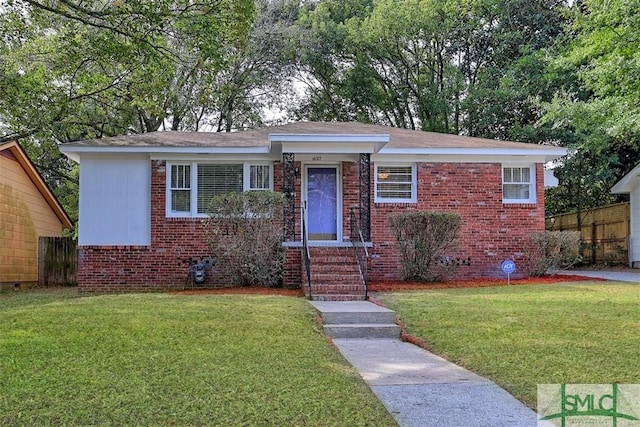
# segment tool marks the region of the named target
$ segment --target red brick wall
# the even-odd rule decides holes
[[[370,280],[399,280],[400,263],[389,226],[389,216],[404,210],[432,210],[458,212],[462,217],[459,252],[455,256],[471,259],[471,267],[460,267],[457,274],[461,278],[503,276],[499,269],[503,259],[514,259],[519,267],[524,266],[523,249],[530,233],[544,230],[543,179],[542,164],[536,168],[538,204],[515,205],[502,203],[501,164],[459,164],[425,163],[418,166],[418,204],[374,203],[374,192],[371,193],[372,243]],[[183,289],[189,265],[184,261],[190,257],[208,256],[201,219],[167,218],[165,208],[165,192],[166,166],[164,161],[151,161],[151,246],[85,246],[80,248],[78,282],[80,291],[91,292],[147,291]],[[349,208],[359,205],[358,178],[358,164],[346,162],[343,166],[343,235],[349,239]],[[287,248],[286,253],[291,262],[284,270],[285,287],[299,286],[302,280],[300,248]],[[279,191],[282,186],[282,171],[280,162],[276,162],[274,169],[274,190]],[[222,284],[214,269],[207,269],[207,285]],[[300,205],[300,175],[296,187],[296,208]]]
[[[372,243],[370,280],[398,280],[400,268],[399,254],[395,247],[395,240],[389,227],[389,217],[395,213],[408,210],[428,210],[448,212],[455,212],[461,215],[461,225],[458,251],[453,256],[464,259],[471,258],[471,266],[461,266],[457,272],[457,279],[480,277],[506,277],[500,270],[501,263],[506,259],[514,260],[518,268],[513,277],[524,275],[526,268],[525,249],[530,233],[544,231],[544,189],[542,165],[537,165],[536,171],[537,187],[537,204],[502,204],[502,165],[485,163],[423,163],[418,165],[418,203],[373,203],[371,214],[372,220]]]

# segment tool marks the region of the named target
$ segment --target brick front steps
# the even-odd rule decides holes
[[[365,286],[354,255],[353,248],[349,247],[310,247],[311,267],[311,299],[319,301],[350,301],[365,300]],[[304,289],[308,294],[308,284],[304,282]]]

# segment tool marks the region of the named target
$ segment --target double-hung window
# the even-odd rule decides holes
[[[416,168],[415,164],[407,165],[387,165],[381,164],[375,166],[375,202],[380,203],[412,203],[417,201],[417,187]]]
[[[192,162],[188,163],[172,163],[168,165],[167,188],[167,216],[189,217],[194,216],[205,216],[211,199],[219,194],[236,193],[244,191],[272,190],[272,181],[273,169],[271,164],[233,163],[203,163]]]
[[[173,164],[170,169],[170,202],[169,204],[171,212],[189,212],[191,209],[191,164]]]
[[[536,203],[535,180],[535,170],[533,166],[517,166],[503,165],[502,172],[503,203]]]

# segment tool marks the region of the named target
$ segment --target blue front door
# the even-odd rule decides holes
[[[312,167],[310,166],[306,168],[306,186],[307,218],[308,234],[309,240],[324,241],[336,241],[339,237],[339,200],[338,193],[339,183],[338,168],[334,166],[330,166]]]

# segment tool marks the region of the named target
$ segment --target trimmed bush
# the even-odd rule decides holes
[[[283,193],[263,191],[232,193],[217,196],[211,200],[208,211],[209,218],[204,221],[207,242],[212,258],[221,275],[230,283],[238,285],[254,285],[270,287],[281,287],[285,254],[282,246],[283,236],[283,213],[285,199]]]
[[[550,271],[557,271],[571,268],[582,260],[581,251],[581,236],[579,231],[546,231],[545,232],[535,233],[530,236],[531,243],[531,248],[528,255],[529,261],[530,276],[541,276]]]
[[[396,243],[401,255],[402,275],[404,280],[433,282],[446,279],[454,273],[457,267],[455,263],[447,262],[447,255],[458,247],[458,236],[461,220],[460,214],[426,211],[418,211],[394,215],[390,219],[391,228],[396,238]]]

